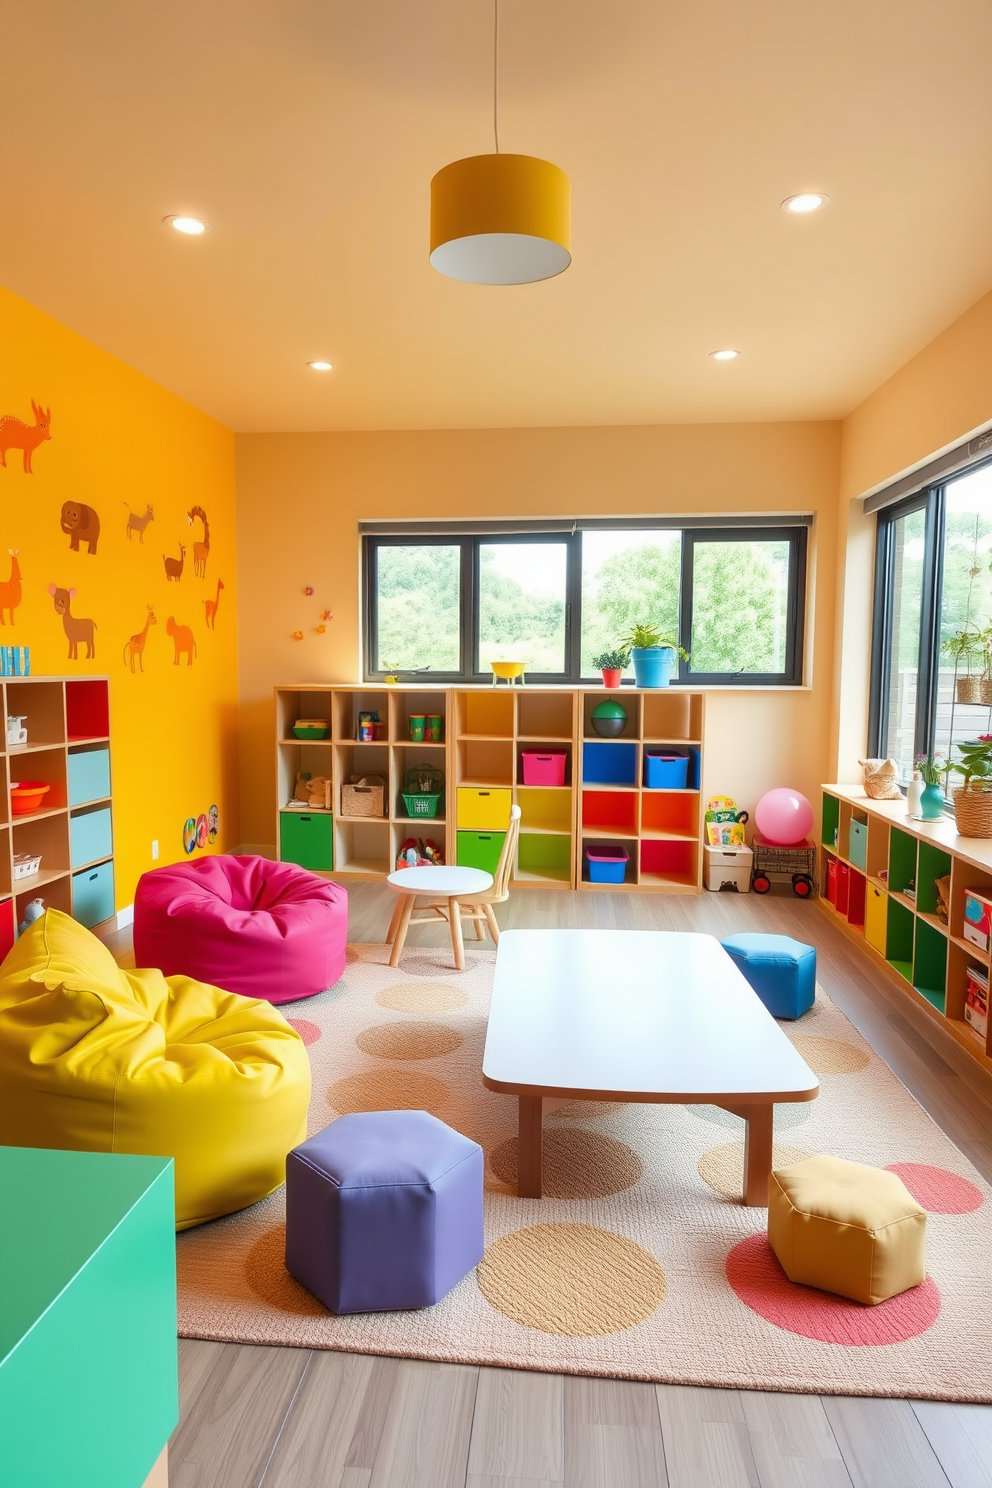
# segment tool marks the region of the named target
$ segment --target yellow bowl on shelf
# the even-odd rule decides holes
[[[523,675],[526,666],[526,662],[508,661],[493,661],[489,663],[495,676],[501,679],[511,680]]]

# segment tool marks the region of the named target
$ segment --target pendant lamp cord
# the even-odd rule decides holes
[[[495,153],[499,155],[498,108],[499,54],[499,0],[494,0],[494,48],[493,71],[493,125],[494,131]]]

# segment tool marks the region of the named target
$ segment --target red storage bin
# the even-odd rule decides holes
[[[865,927],[866,911],[866,878],[856,871],[849,871],[848,921],[851,926],[863,932]]]
[[[837,889],[836,906],[838,913],[846,917],[848,913],[850,892],[850,870],[846,864],[838,862],[837,867]]]
[[[525,750],[521,751],[523,782],[524,786],[563,786],[565,782],[566,761],[568,756],[563,752],[540,753]]]
[[[829,902],[836,907],[837,901],[837,872],[838,864],[836,859],[832,858],[827,858],[827,897]]]

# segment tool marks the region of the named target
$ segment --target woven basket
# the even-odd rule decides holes
[[[384,802],[385,790],[383,785],[373,784],[364,786],[349,782],[341,785],[341,809],[340,813],[342,817],[373,817],[380,818],[385,815]]]
[[[987,706],[992,705],[992,680],[988,679],[981,679],[979,686],[979,702],[983,705]]]
[[[961,836],[976,838],[992,838],[992,791],[976,790],[960,787],[953,790],[952,794],[957,830]]]
[[[956,699],[958,703],[978,703],[982,702],[981,691],[983,684],[981,678],[972,676],[958,677],[956,684]]]

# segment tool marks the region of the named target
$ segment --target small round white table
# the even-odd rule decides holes
[[[493,887],[494,881],[491,874],[475,868],[439,865],[406,868],[390,873],[387,882],[399,895],[386,938],[393,943],[388,965],[397,968],[418,896],[447,901],[446,905],[436,904],[424,907],[428,915],[448,920],[456,970],[463,971],[465,966],[459,897],[478,895]]]

